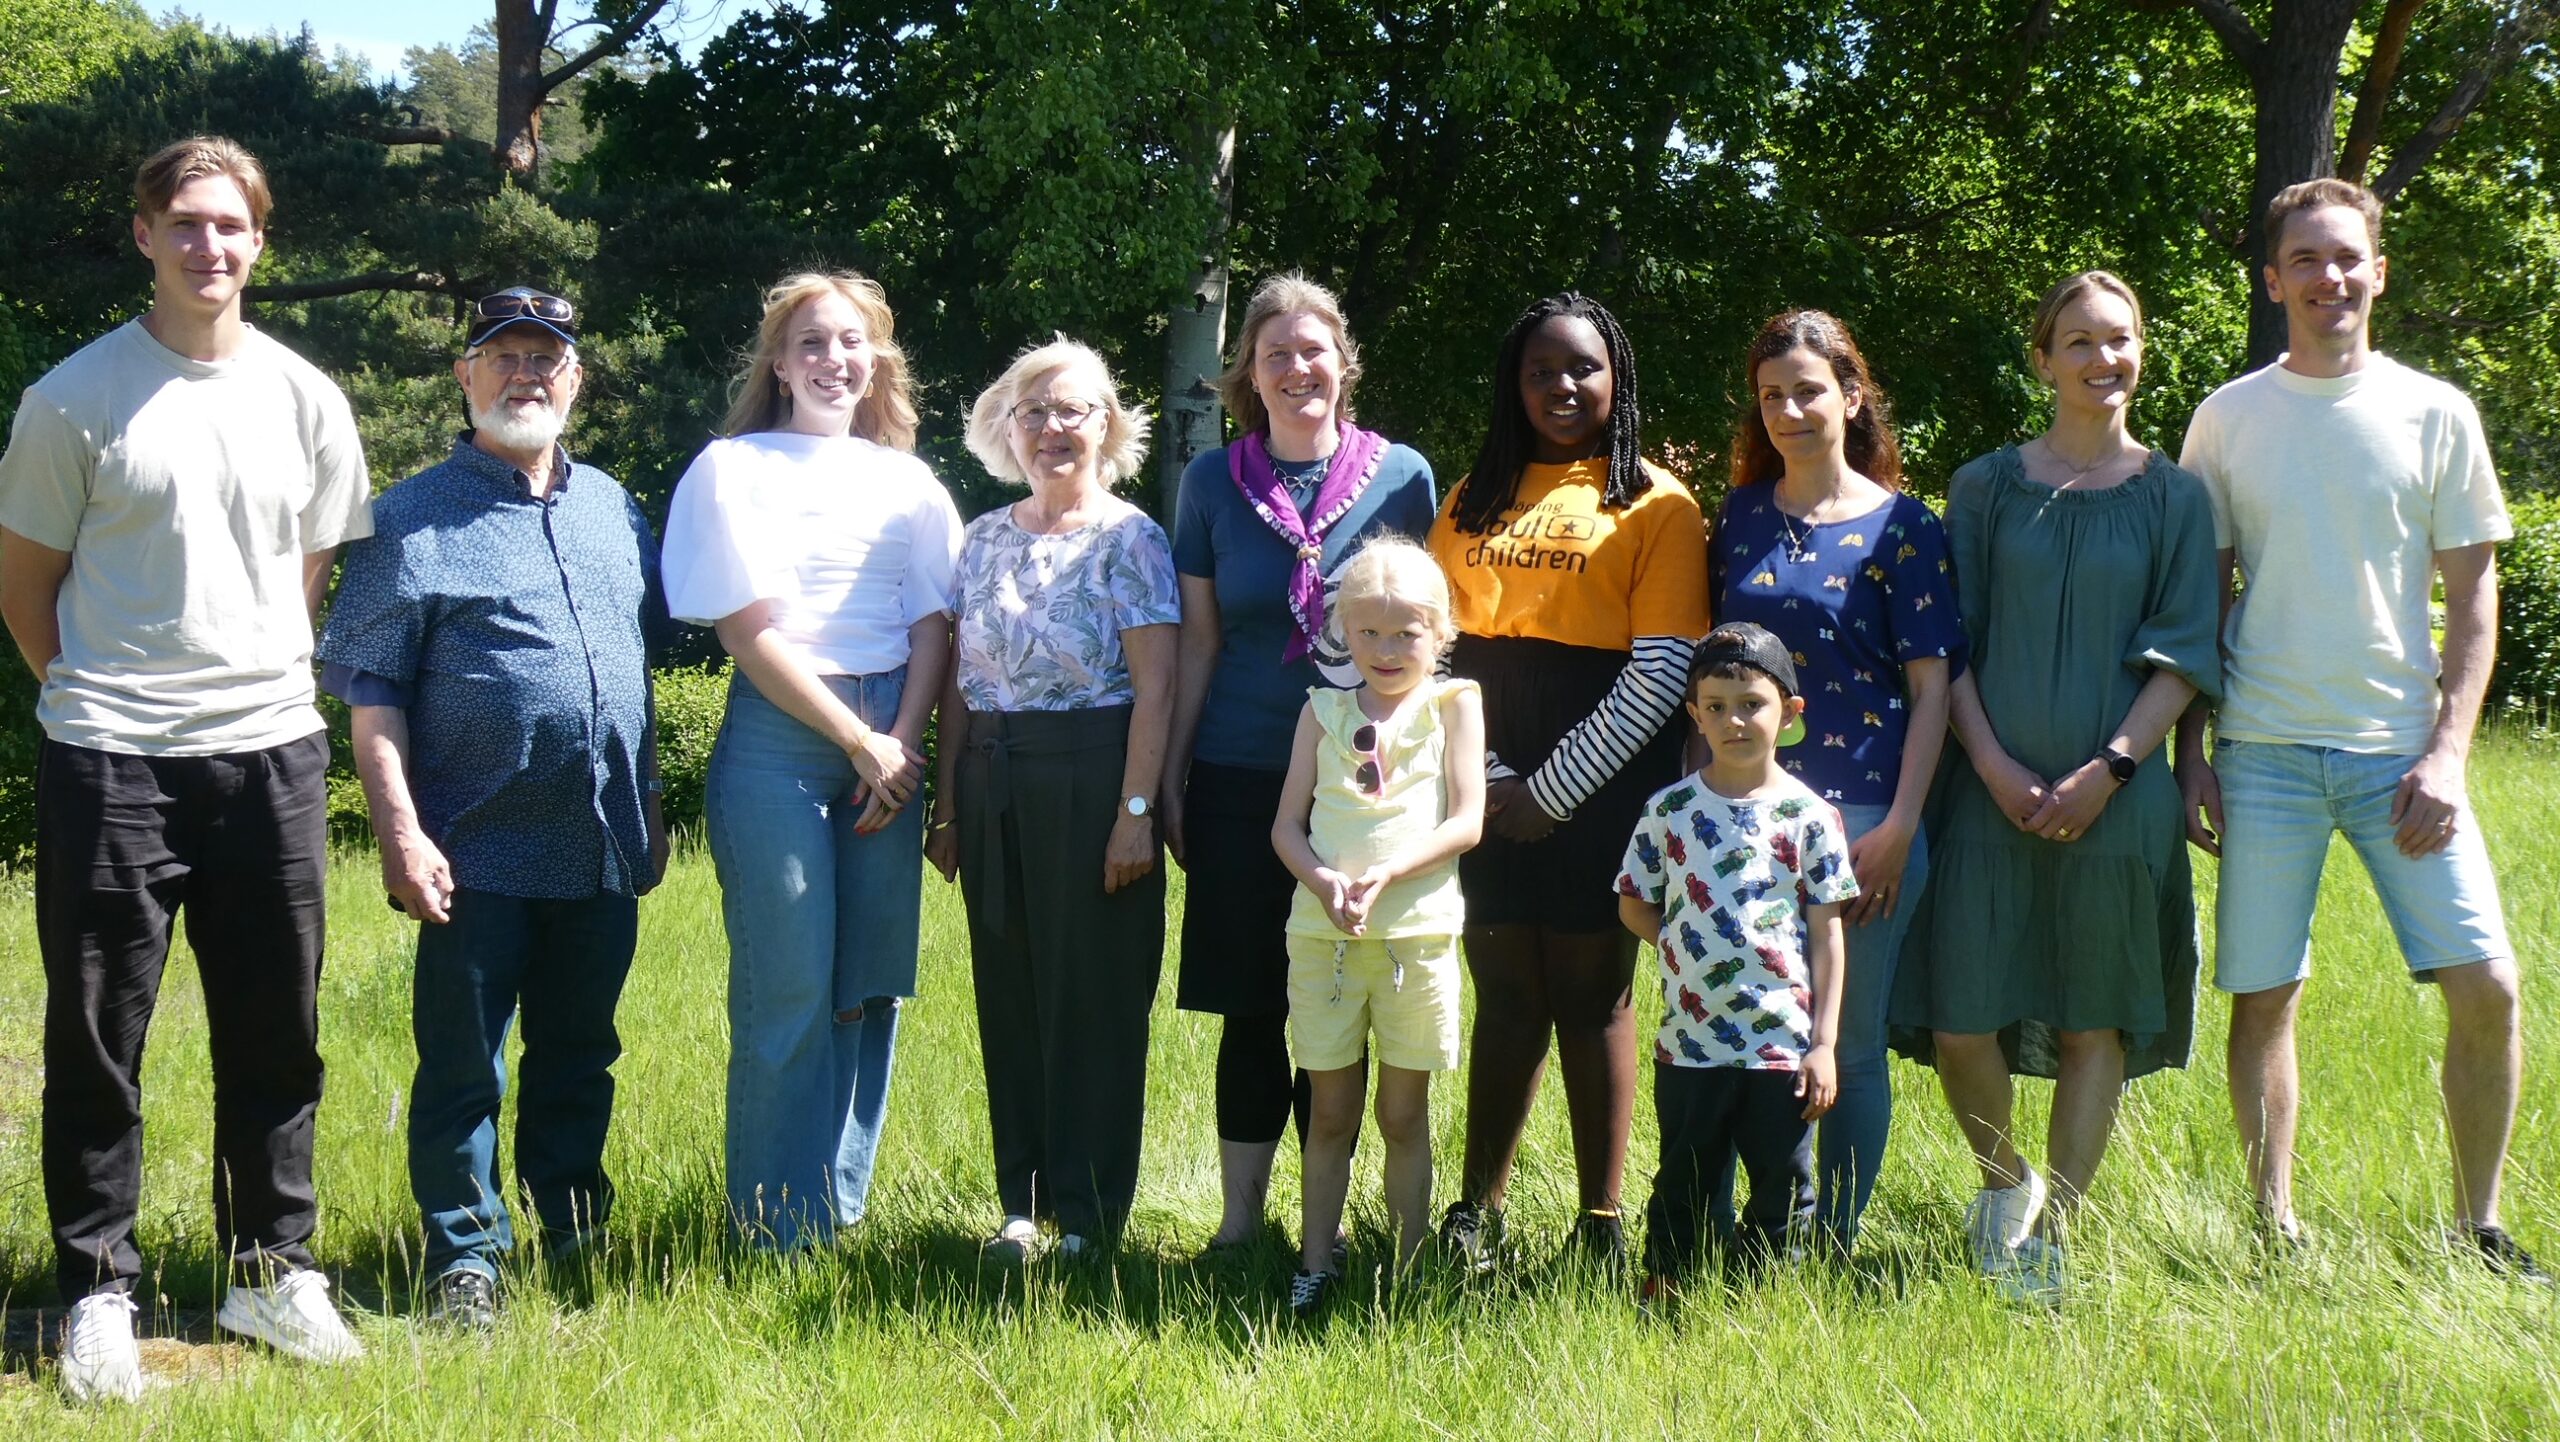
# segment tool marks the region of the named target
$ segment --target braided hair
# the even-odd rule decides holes
[[[1602,338],[1613,377],[1613,400],[1607,424],[1609,468],[1602,500],[1606,510],[1623,510],[1653,485],[1640,462],[1640,412],[1637,373],[1630,343],[1615,316],[1602,303],[1574,291],[1537,300],[1515,320],[1501,344],[1493,372],[1491,415],[1486,436],[1471,470],[1457,488],[1451,517],[1459,530],[1476,535],[1489,530],[1514,501],[1522,472],[1533,456],[1534,438],[1521,388],[1520,371],[1527,338],[1546,320],[1573,316],[1589,322]]]

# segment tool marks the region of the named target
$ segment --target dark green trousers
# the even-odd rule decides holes
[[[1006,1213],[1054,1220],[1061,1232],[1103,1241],[1117,1236],[1132,1209],[1140,1160],[1150,1015],[1160,975],[1165,933],[1164,864],[1113,894],[1103,890],[1105,849],[1119,813],[1130,707],[1070,711],[973,713],[959,770],[958,829],[999,1198]]]

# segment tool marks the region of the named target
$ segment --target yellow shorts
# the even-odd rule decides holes
[[[1389,939],[1338,940],[1294,934],[1287,937],[1289,1014],[1295,1064],[1310,1071],[1335,1070],[1358,1062],[1373,1030],[1377,1060],[1409,1071],[1455,1071],[1460,1058],[1460,970],[1455,936],[1430,935]]]

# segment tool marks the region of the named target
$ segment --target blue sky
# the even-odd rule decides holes
[[[239,0],[180,0],[178,7],[212,25],[245,37],[273,31],[292,35],[308,23],[324,52],[344,49],[365,57],[379,76],[399,74],[402,57],[410,46],[459,45],[473,25],[489,21],[495,7],[487,0]],[[679,19],[660,21],[689,51],[722,29],[743,9],[763,8],[770,0],[678,0]],[[579,0],[563,0],[563,13],[585,14]],[[158,0],[145,0],[145,9],[160,13]]]

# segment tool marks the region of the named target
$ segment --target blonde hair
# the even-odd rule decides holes
[[[1304,313],[1325,322],[1344,361],[1336,407],[1338,420],[1352,418],[1351,397],[1361,370],[1358,348],[1352,341],[1339,299],[1332,291],[1295,270],[1268,277],[1255,289],[1242,320],[1236,354],[1216,381],[1221,401],[1245,434],[1267,428],[1270,419],[1253,382],[1259,329],[1267,322],[1282,316]]]
[[[1108,488],[1136,474],[1147,453],[1149,418],[1143,408],[1124,406],[1107,364],[1095,350],[1060,333],[1048,343],[1025,349],[973,402],[966,427],[965,444],[997,480],[1013,484],[1028,484],[1011,448],[1012,409],[1038,382],[1063,372],[1093,379],[1106,424],[1098,455],[1101,484]]]
[[[1404,537],[1388,535],[1366,542],[1340,570],[1332,606],[1338,616],[1355,602],[1374,600],[1400,601],[1423,611],[1428,618],[1435,654],[1445,654],[1456,638],[1450,589],[1444,572],[1427,549]]]
[[[239,188],[249,208],[253,227],[262,230],[272,207],[272,193],[261,162],[243,146],[225,137],[197,134],[168,145],[143,162],[135,176],[133,192],[138,214],[146,221],[154,220],[172,204],[176,191],[196,178],[217,175],[231,179]]]
[[[2045,296],[2036,310],[2030,332],[2029,347],[2037,356],[2050,356],[2054,337],[2062,311],[2076,299],[2093,290],[2106,292],[2123,301],[2131,311],[2133,337],[2138,341],[2143,337],[2144,323],[2140,302],[2129,285],[2111,272],[2094,269],[2074,274],[2057,283]]]
[[[831,294],[843,296],[858,313],[875,359],[869,386],[855,408],[851,434],[900,451],[914,450],[918,421],[909,362],[894,340],[894,321],[884,290],[875,282],[853,271],[800,272],[786,277],[766,291],[757,338],[733,383],[729,409],[720,429],[727,437],[782,429],[790,416],[793,402],[774,370],[788,345],[791,320],[802,305]]]

